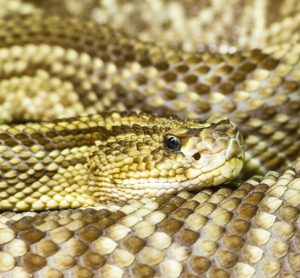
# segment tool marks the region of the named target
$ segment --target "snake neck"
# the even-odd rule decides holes
[[[1,176],[0,205],[1,209],[8,209],[25,210],[29,209],[40,210],[47,208],[66,207],[79,207],[82,203],[89,204],[93,204],[96,202],[86,192],[86,184],[84,184],[88,174],[86,166],[89,150],[94,144],[95,140],[100,140],[107,136],[107,131],[104,127],[104,119],[99,116],[87,117],[75,118],[46,123],[31,123],[15,125],[1,125],[0,137],[1,153],[0,158]]]
[[[88,161],[94,152],[100,151],[95,142],[105,142],[109,137],[137,130],[131,126],[139,124],[144,125],[154,125],[147,116],[139,117],[134,113],[126,115],[116,113],[112,114],[95,115],[57,120],[50,122],[32,123],[8,125],[0,125],[0,200],[0,209],[26,210],[30,209],[37,210],[56,208],[69,208],[96,204],[96,199],[91,192],[89,183],[90,171]]]

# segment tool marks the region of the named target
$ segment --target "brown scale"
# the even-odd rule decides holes
[[[136,236],[134,236],[130,235],[123,240],[122,244],[126,250],[128,250],[130,253],[135,254],[142,250],[146,244],[145,240],[142,239]]]

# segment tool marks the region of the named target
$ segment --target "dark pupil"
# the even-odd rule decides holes
[[[171,137],[169,138],[168,138],[166,143],[168,149],[172,150],[176,150],[176,151],[180,149],[180,144],[179,140],[175,137]]]

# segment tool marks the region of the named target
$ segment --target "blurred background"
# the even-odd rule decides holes
[[[109,24],[115,28],[120,29],[131,35],[138,36],[141,40],[152,41],[163,44],[167,43],[186,50],[202,50],[208,48],[212,51],[232,52],[237,49],[262,48],[267,45],[298,39],[298,34],[292,35],[300,24],[300,0],[187,0],[183,1],[177,0],[84,0],[9,0],[0,0],[0,16],[4,17],[14,13],[23,14],[38,13],[47,14],[61,14],[67,16],[73,16],[92,19],[101,24]]]

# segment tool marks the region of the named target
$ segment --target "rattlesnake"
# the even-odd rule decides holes
[[[299,89],[300,69],[299,65],[300,47],[297,39],[298,6],[285,1],[280,10],[285,11],[282,21],[291,38],[288,42],[280,41],[272,18],[263,25],[258,15],[267,11],[268,2],[262,1],[243,5],[237,1],[232,1],[231,11],[234,15],[234,5],[258,22],[251,21],[257,28],[265,26],[273,36],[263,38],[253,31],[253,40],[248,44],[232,35],[222,37],[217,33],[213,43],[207,39],[208,46],[194,44],[196,36],[185,45],[180,39],[170,43],[172,20],[164,24],[165,38],[156,43],[142,41],[156,34],[139,30],[140,39],[128,33],[135,31],[134,25],[128,25],[124,33],[96,22],[109,4],[104,1],[99,6],[91,1],[86,7],[71,5],[69,1],[58,3],[35,3],[15,1],[14,10],[7,2],[0,23],[1,50],[0,117],[4,123],[0,127],[0,162],[1,170],[0,193],[0,209],[5,210],[55,210],[42,212],[3,212],[0,216],[0,273],[5,277],[59,277],[71,275],[75,277],[200,277],[273,277],[280,276],[296,277],[300,270],[299,235],[299,211],[300,195],[297,163],[290,165],[299,155],[300,98]],[[195,1],[186,1],[180,6],[190,17],[186,26],[192,27],[197,13],[192,8]],[[198,9],[208,17],[219,8],[200,1]],[[179,5],[176,1],[160,1],[167,11]],[[118,2],[117,8],[130,10],[130,0],[128,5]],[[183,191],[190,188],[201,190],[197,193]],[[136,11],[144,7],[146,2],[136,5]],[[222,21],[228,25],[229,12]],[[244,168],[240,175],[242,160],[246,160]],[[212,171],[225,164],[221,171]],[[243,142],[237,130],[244,136]],[[237,180],[224,184],[238,176]],[[82,206],[91,208],[74,209]]]

